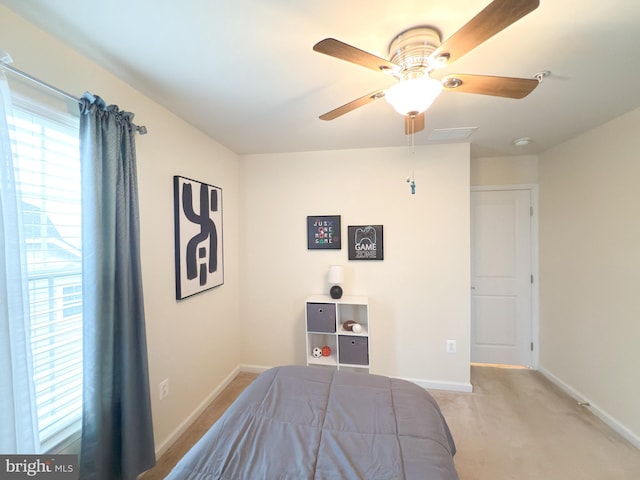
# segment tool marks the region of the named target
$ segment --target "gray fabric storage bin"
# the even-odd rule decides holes
[[[339,363],[358,365],[369,365],[368,348],[368,337],[351,336],[343,335],[339,335]]]
[[[335,304],[315,303],[307,303],[307,330],[313,332],[336,333],[336,308]]]

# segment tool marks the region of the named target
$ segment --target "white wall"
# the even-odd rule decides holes
[[[264,366],[305,362],[304,300],[311,294],[327,292],[326,273],[330,264],[345,264],[345,294],[365,295],[370,297],[371,366],[374,373],[435,382],[446,382],[469,386],[469,272],[470,264],[469,145],[417,146],[413,155],[405,148],[373,149],[248,156],[242,157],[244,190],[242,260],[243,293],[242,322],[244,326],[243,362]],[[342,215],[343,242],[348,225],[382,224],[384,228],[384,261],[348,261],[346,245],[340,250],[306,250],[306,219],[307,215],[338,215]],[[405,178],[414,170],[417,186],[416,195],[412,196]],[[446,354],[446,339],[457,339],[458,354]]]
[[[597,413],[620,425],[620,430],[640,446],[640,377],[638,373],[640,362],[640,303],[637,298],[640,281],[640,202],[638,194],[640,138],[637,131],[640,124],[640,109],[636,109],[547,152],[540,157],[540,277],[541,281],[540,334],[540,364],[543,369],[575,393],[590,402]]]
[[[148,126],[149,135],[137,137],[142,259],[152,404],[156,447],[161,447],[197,407],[240,363],[239,334],[235,326],[239,310],[239,260],[240,168],[237,156],[96,65],[12,13],[0,5],[0,47],[12,55],[15,67],[77,96],[88,90],[129,111],[135,112],[137,124]],[[177,174],[213,184],[223,189],[225,248],[225,286],[180,302],[175,301],[174,273],[172,176]],[[158,399],[158,383],[165,378],[170,379],[170,395],[161,403]]]

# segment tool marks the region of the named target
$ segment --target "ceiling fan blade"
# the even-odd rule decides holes
[[[416,115],[406,115],[404,118],[405,134],[410,135],[418,132],[424,130],[425,126],[425,117],[424,112]]]
[[[368,94],[350,102],[320,116],[319,119],[328,121],[332,120],[349,112],[383,97],[385,93],[385,89],[381,89]]]
[[[429,57],[437,64],[450,64],[493,36],[534,10],[539,6],[539,0],[495,0],[449,38],[442,43]],[[439,58],[443,60],[438,62]]]
[[[472,93],[519,99],[523,98],[533,91],[540,82],[536,79],[529,79],[506,77],[475,75],[463,74],[452,74],[443,78],[442,81],[445,90],[450,91]]]
[[[356,64],[380,72],[387,72],[391,73],[396,72],[400,67],[384,59],[352,46],[333,38],[327,38],[314,45],[313,50],[318,52]]]

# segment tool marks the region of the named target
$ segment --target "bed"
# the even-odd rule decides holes
[[[377,375],[339,371],[320,367],[284,366],[267,370],[255,379],[210,429],[177,464],[167,478],[171,480],[242,479],[288,480],[315,479],[390,479],[458,480],[453,460],[455,445],[446,422],[436,402],[425,390],[410,382]]]

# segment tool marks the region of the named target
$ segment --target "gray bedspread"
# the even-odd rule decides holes
[[[273,480],[336,479],[393,479],[458,480],[453,461],[455,446],[448,427],[435,400],[423,389],[410,382],[377,375],[343,372],[317,367],[286,366],[271,369],[260,375],[174,468],[167,479],[223,479],[234,480],[257,479]]]

